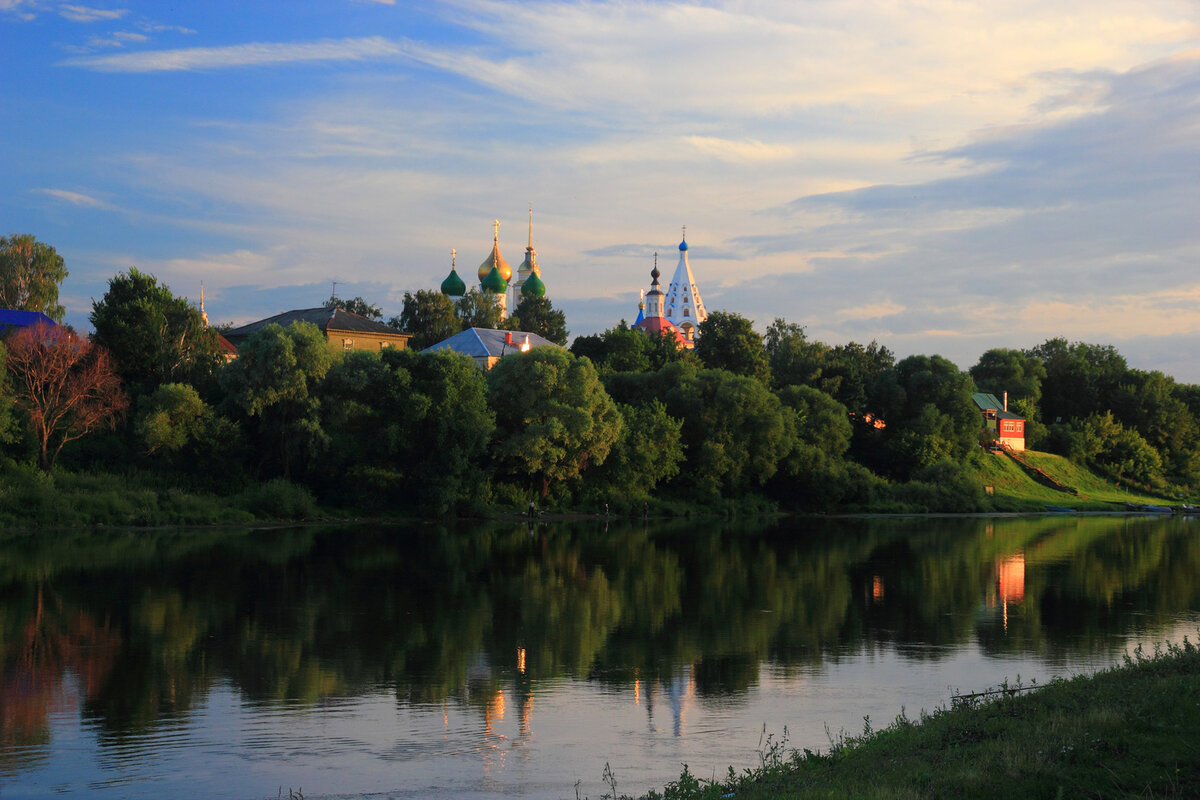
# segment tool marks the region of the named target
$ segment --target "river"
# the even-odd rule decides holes
[[[683,767],[704,778],[755,765],[770,745],[824,750],[833,740],[947,704],[954,694],[1087,672],[1116,663],[1133,646],[1192,637],[1200,631],[1200,522],[1189,519],[1054,516],[1025,518],[797,519],[756,523],[665,521],[312,527],[270,530],[99,530],[0,534],[0,795],[7,799],[59,795],[107,798],[218,797],[358,797],[598,797],[611,788],[602,778],[607,765],[620,793],[638,794],[677,778]]]

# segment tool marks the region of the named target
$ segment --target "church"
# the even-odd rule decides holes
[[[532,205],[529,214],[529,236],[525,259],[518,268],[515,281],[512,270],[501,254],[498,243],[499,220],[494,221],[494,236],[492,252],[481,264],[477,272],[480,291],[495,297],[503,319],[508,316],[510,303],[514,309],[522,297],[545,297],[546,287],[542,280],[532,239]],[[452,250],[452,270],[441,285],[441,293],[453,298],[462,297],[467,291],[467,285],[457,273],[455,263],[456,251]]]
[[[689,349],[693,348],[700,324],[708,317],[689,262],[685,227],[683,238],[678,248],[680,254],[676,269],[665,293],[660,288],[656,252],[651,277],[651,287],[639,304],[639,314],[633,327],[648,334],[673,336],[678,345]]]

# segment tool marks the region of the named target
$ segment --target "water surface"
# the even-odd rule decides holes
[[[903,707],[910,716],[948,703],[952,694],[1085,672],[1115,663],[1131,645],[1195,637],[1200,626],[1200,537],[1191,519],[1045,517],[1023,519],[794,520],[766,526],[677,523],[344,527],[262,531],[88,531],[4,535],[0,540],[0,796],[172,797],[265,798],[302,787],[306,797],[572,797],[602,795],[604,764],[610,764],[621,792],[638,793],[677,777],[684,764],[703,778],[757,764],[765,733],[794,747],[827,748],[831,737],[886,725]]]

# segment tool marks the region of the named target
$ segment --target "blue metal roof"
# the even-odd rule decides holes
[[[42,322],[56,327],[57,323],[42,312],[8,309],[0,309],[0,333],[7,333],[10,329],[25,328]]]

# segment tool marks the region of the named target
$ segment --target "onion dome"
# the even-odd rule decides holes
[[[686,240],[682,240],[678,248],[680,251],[686,251],[689,249]]]
[[[541,297],[545,296],[546,290],[545,285],[536,272],[529,275],[522,285],[521,292],[523,297],[532,297],[534,296]]]
[[[452,297],[462,297],[466,292],[466,284],[457,273],[454,263],[456,253],[452,249],[452,267],[451,271],[447,277],[442,283],[440,289],[443,294]]]
[[[507,281],[502,275],[499,267],[493,267],[490,273],[481,281],[481,287],[485,292],[498,295],[506,293],[507,288]]]
[[[478,271],[478,277],[481,283],[486,279],[493,268],[498,269],[501,277],[504,281],[506,286],[512,275],[512,269],[500,254],[498,246],[498,231],[499,223],[497,219],[494,223],[494,245],[491,253],[481,264]]]

